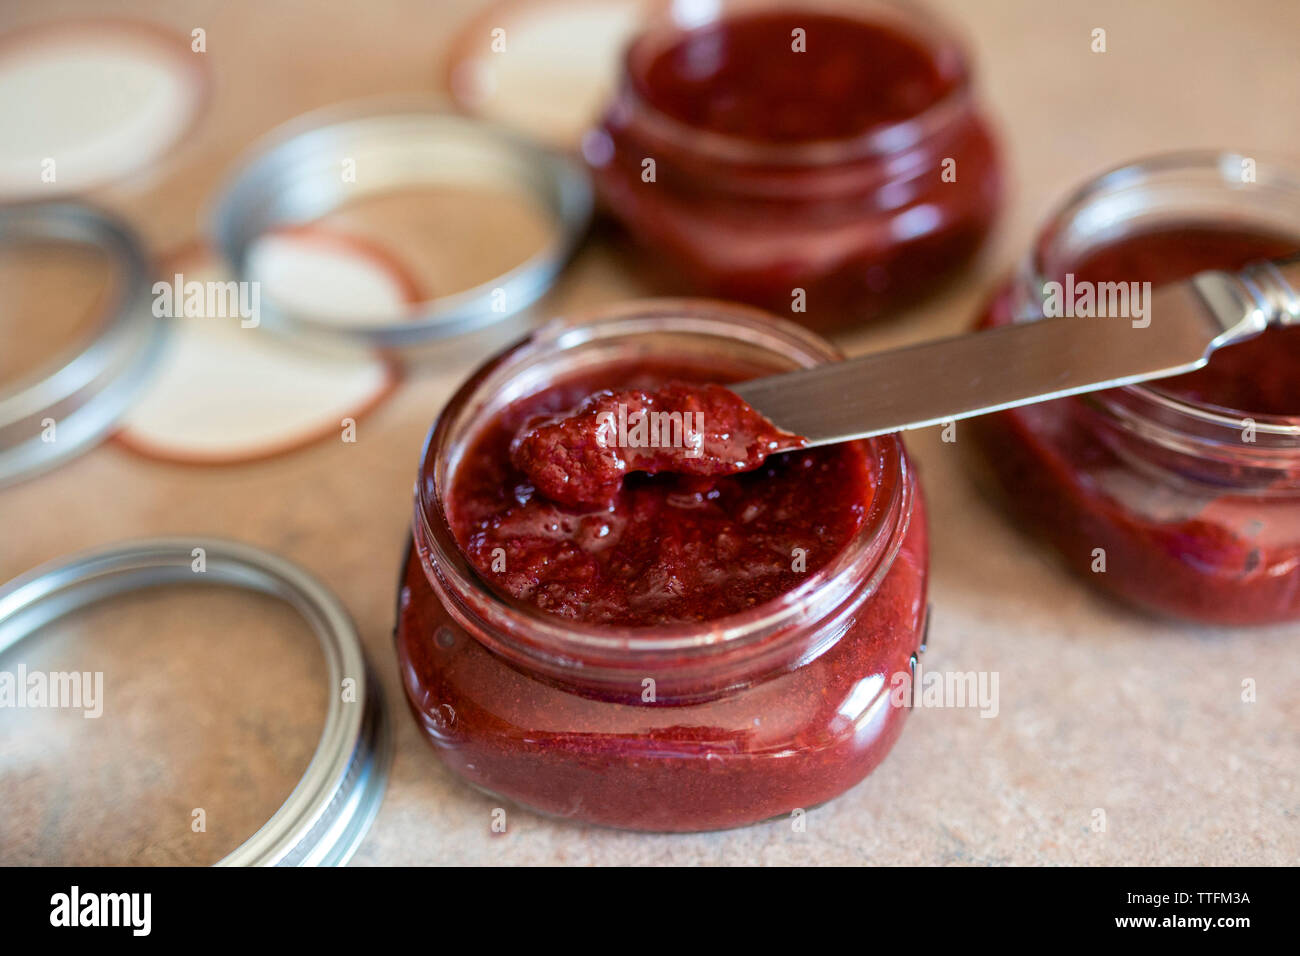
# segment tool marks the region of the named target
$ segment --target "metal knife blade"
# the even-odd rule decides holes
[[[1128,317],[1059,317],[1019,323],[869,355],[819,367],[751,380],[731,386],[733,391],[780,428],[803,436],[814,446],[929,426],[1041,401],[1181,374],[1204,366],[1213,350],[1257,336],[1270,324],[1300,324],[1300,257],[1282,262],[1256,264],[1238,273],[1209,272],[1155,289],[1147,306],[1148,324],[1140,328]]]

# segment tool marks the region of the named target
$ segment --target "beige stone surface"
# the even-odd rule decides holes
[[[357,443],[326,441],[292,455],[219,469],[149,462],[110,442],[53,473],[0,492],[0,581],[66,552],[143,535],[234,536],[293,558],[332,586],[356,618],[375,669],[381,675],[398,745],[387,797],[356,864],[1295,864],[1300,859],[1300,654],[1296,627],[1214,631],[1151,620],[1101,598],[1064,573],[1053,555],[1014,530],[978,491],[959,432],[954,446],[930,431],[911,438],[933,513],[932,668],[999,672],[1000,713],[988,720],[973,710],[919,710],[893,753],[869,780],[808,816],[806,833],[779,822],[713,835],[655,836],[591,829],[512,810],[508,834],[492,835],[493,801],[460,783],[431,754],[404,710],[390,639],[397,571],[410,514],[410,489],[425,431],[452,384],[471,365],[462,355],[411,370],[396,396],[360,423]],[[1230,146],[1252,153],[1300,153],[1300,4],[1244,0],[1230,5],[1207,0],[1042,3],[1035,0],[950,1],[942,5],[971,38],[986,102],[1003,134],[1012,173],[1008,213],[976,270],[926,304],[841,343],[853,353],[956,332],[1060,195],[1103,167],[1169,148]],[[354,96],[396,90],[430,90],[440,82],[440,57],[451,31],[479,5],[469,2],[122,3],[120,11],[188,30],[208,29],[208,63],[215,77],[208,112],[183,146],[151,173],[96,198],[129,216],[156,251],[181,245],[201,233],[205,204],[238,151],[272,125],[310,108]],[[600,235],[585,247],[542,311],[554,313],[655,292],[632,261]],[[93,10],[98,5],[70,0],[6,3],[0,27]],[[133,834],[134,858],[206,861],[208,849],[186,852],[174,835]],[[98,752],[105,763],[147,765],[152,758],[147,733],[124,735],[122,747]],[[190,771],[189,784],[211,790],[211,801],[248,787],[236,774]],[[280,774],[302,757],[296,745],[248,759],[243,766]],[[164,674],[156,641],[148,657],[121,641],[122,667]],[[259,712],[262,723],[240,732],[273,739],[292,695]],[[301,696],[310,714],[319,690],[301,675],[276,687]],[[0,755],[15,753],[11,715],[0,713]],[[18,792],[13,762],[0,759],[0,793]],[[1109,53],[1089,53],[1089,31],[1107,29]],[[1241,702],[1242,680],[1256,681],[1258,700]],[[104,845],[87,816],[85,846]],[[1105,833],[1093,832],[1095,810],[1104,810]],[[191,807],[189,795],[154,805]]]

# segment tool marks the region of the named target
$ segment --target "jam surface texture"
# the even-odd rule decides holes
[[[864,450],[856,444],[800,451],[801,438],[781,432],[722,385],[682,379],[675,371],[646,366],[617,369],[553,386],[508,407],[484,428],[456,468],[448,504],[450,523],[466,555],[488,585],[504,595],[559,616],[587,622],[639,626],[710,620],[748,609],[796,587],[840,551],[859,528],[874,493]],[[670,447],[622,447],[620,440],[649,441],[650,412],[665,413],[654,430]],[[646,432],[636,435],[637,421],[646,423]]]
[[[703,477],[720,476],[754,470],[773,454],[803,446],[806,442],[799,436],[782,432],[727,388],[712,384],[695,384],[673,381],[655,389],[603,390],[587,397],[570,413],[530,420],[516,436],[511,447],[512,461],[542,495],[565,505],[604,507],[614,502],[625,475],[635,472],[654,474],[665,472]]]
[[[959,64],[941,62],[916,39],[884,23],[813,11],[773,11],[732,17],[688,34],[682,41],[659,54],[638,79],[643,97],[660,111],[689,126],[713,132],[770,143],[793,143],[852,137],[917,115],[952,90],[959,78]]]
[[[1109,281],[1149,281],[1156,285],[1189,277],[1198,272],[1216,269],[1234,270],[1256,261],[1286,256],[1297,251],[1296,240],[1259,233],[1206,227],[1187,228],[1137,234],[1095,251],[1074,268],[1077,278],[1097,283]],[[1300,416],[1300,327],[1270,328],[1254,339],[1215,352],[1204,369],[1152,384],[1162,391],[1194,401],[1256,415]]]

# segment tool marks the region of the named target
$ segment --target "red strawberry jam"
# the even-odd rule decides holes
[[[1074,269],[1077,279],[1092,282],[1146,280],[1158,285],[1213,269],[1238,269],[1252,262],[1286,256],[1300,250],[1298,240],[1273,234],[1204,226],[1139,233],[1093,252]],[[1196,401],[1255,415],[1300,416],[1300,327],[1271,328],[1258,337],[1216,352],[1205,368],[1155,384],[1162,391]]]
[[[603,390],[584,399],[572,412],[529,420],[511,445],[511,460],[544,496],[562,504],[595,506],[610,505],[626,474],[668,472],[705,478],[754,470],[774,453],[803,446],[806,440],[779,430],[731,391],[716,384],[692,384],[671,381],[655,389]]]
[[[794,9],[736,15],[691,33],[653,58],[643,73],[631,77],[643,98],[653,107],[683,123],[700,130],[771,143],[797,143],[850,137],[916,116],[949,94],[964,78],[960,61],[937,56],[919,37],[889,24],[813,10]]]
[[[595,824],[678,832],[732,827],[814,806],[854,785],[884,758],[908,710],[891,699],[922,643],[927,570],[926,522],[901,444],[894,438],[770,454],[778,435],[717,384],[832,359],[835,352],[809,335],[731,307],[696,303],[716,327],[707,335],[663,317],[661,329],[685,340],[669,347],[627,332],[626,358],[587,364],[567,349],[561,362],[527,342],[489,364],[454,398],[431,436],[418,489],[415,537],[400,591],[397,649],[408,700],[419,725],[448,767],[481,788],[547,813]],[[571,447],[594,438],[584,399],[603,391],[648,397],[656,408],[703,410],[719,417],[704,428],[712,464],[691,475],[671,460],[655,458],[651,471],[622,468],[619,482],[600,482],[600,504],[565,503],[547,497],[523,469],[545,472],[556,460],[586,460]],[[484,400],[528,376],[535,363],[575,369],[487,414],[476,412]],[[752,346],[719,346],[719,335],[772,342],[756,364]],[[604,333],[621,328],[618,314],[594,325]],[[551,420],[558,432],[534,431],[539,418]],[[735,449],[718,436],[738,437]]]
[[[663,379],[710,376],[707,370],[645,366],[615,369],[554,386],[511,406],[485,428],[459,464],[448,510],[458,541],[486,582],[515,599],[560,616],[592,622],[638,626],[715,619],[747,609],[792,589],[841,549],[858,530],[872,498],[872,481],[863,446],[851,444],[766,457],[778,448],[801,444],[802,439],[782,433],[723,386]],[[613,414],[617,447],[619,402],[703,415],[701,456],[687,457],[688,448],[620,449],[597,439],[601,414]]]

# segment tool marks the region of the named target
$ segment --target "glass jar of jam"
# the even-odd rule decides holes
[[[1055,544],[1071,567],[1114,595],[1159,614],[1228,626],[1300,619],[1300,328],[1270,329],[1256,339],[1217,352],[1205,368],[1187,375],[999,413],[971,423],[1010,507]],[[1097,291],[1101,283],[1170,282],[1207,269],[1237,269],[1252,261],[1293,254],[1300,249],[1300,174],[1275,163],[1235,154],[1166,155],[1111,171],[1083,187],[1044,225],[1017,274],[996,294],[978,322],[985,327],[1041,317],[1047,282]],[[1160,321],[1157,313],[1137,321]]]
[[[752,309],[704,300],[651,300],[552,323],[481,367],[450,401],[429,435],[416,488],[413,539],[400,589],[396,641],[402,679],[415,720],[446,764],[479,788],[548,814],[608,826],[657,831],[692,831],[733,827],[812,807],[854,786],[883,759],[899,734],[907,710],[900,690],[922,643],[928,564],[926,520],[913,472],[898,437],[785,452],[752,471],[718,477],[678,474],[628,475],[609,506],[575,508],[544,499],[511,461],[511,445],[522,424],[572,407],[599,388],[653,387],[665,381],[722,383],[836,360],[836,350],[810,332]]]
[[[1001,196],[1002,178],[995,144],[975,105],[968,57],[946,29],[915,6],[875,0],[722,0],[704,5],[675,4],[633,41],[625,55],[623,81],[602,120],[584,139],[583,150],[604,204],[634,237],[697,289],[764,306],[820,331],[875,315],[913,299],[970,258],[988,232]]]

